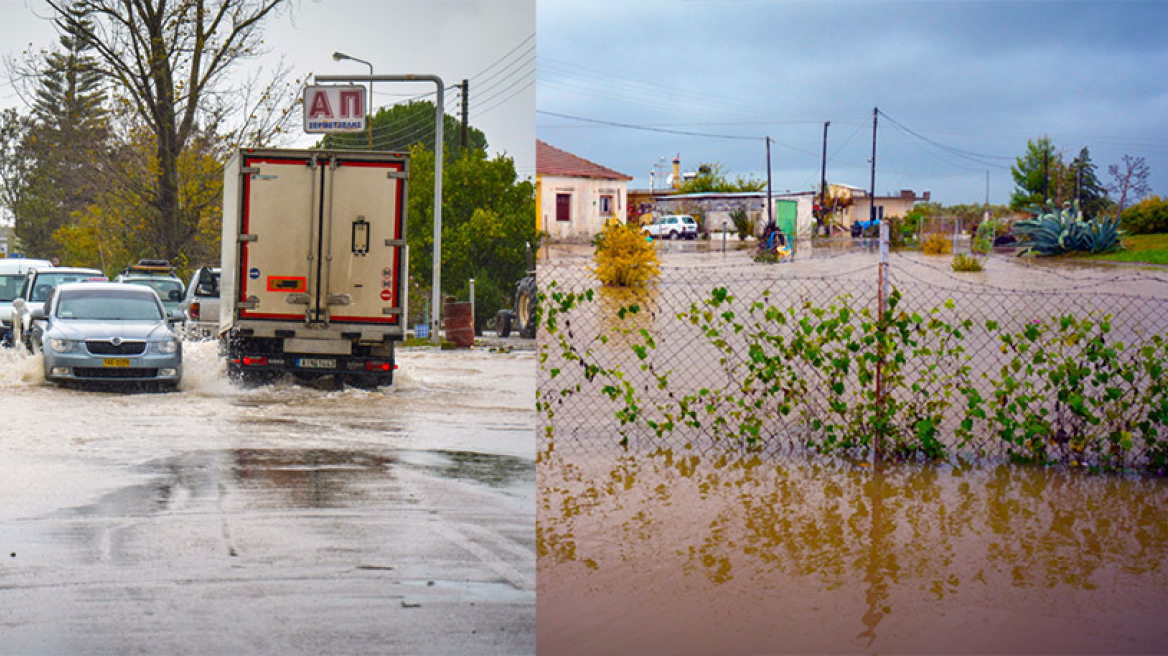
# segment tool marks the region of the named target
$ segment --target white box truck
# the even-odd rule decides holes
[[[408,279],[406,233],[408,157],[399,153],[318,150],[243,149],[231,156],[224,173],[219,333],[232,377],[263,381],[287,371],[306,381],[328,375],[358,386],[391,385],[395,368],[394,344],[405,336]]]

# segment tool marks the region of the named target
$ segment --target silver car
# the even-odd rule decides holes
[[[195,271],[187,287],[186,296],[180,307],[185,316],[183,330],[187,339],[198,340],[209,339],[218,336],[219,320],[219,293],[220,267],[201,267]]]
[[[182,342],[171,326],[181,321],[181,313],[168,315],[154,290],[146,286],[111,283],[62,284],[53,290],[43,308],[34,311],[33,320],[44,322],[36,345],[43,354],[45,377],[51,381],[153,382],[169,388],[177,387],[182,375]]]

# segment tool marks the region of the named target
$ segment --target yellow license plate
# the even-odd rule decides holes
[[[103,360],[103,367],[130,367],[131,363],[129,359],[121,358],[108,358]]]

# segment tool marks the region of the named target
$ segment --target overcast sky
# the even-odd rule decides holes
[[[513,157],[521,177],[534,177],[535,37],[535,0],[299,0],[291,5],[292,11],[268,19],[264,32],[268,52],[261,59],[244,61],[234,72],[242,79],[258,69],[273,70],[282,58],[291,66],[293,77],[304,78],[310,73],[322,75],[369,74],[369,67],[358,62],[332,60],[332,53],[337,50],[371,63],[375,74],[423,74],[440,76],[448,88],[470,80],[470,123],[484,132],[492,155],[503,152]],[[49,15],[43,4],[34,0],[0,0],[4,20],[0,24],[0,49],[5,55],[18,56],[31,43],[36,50],[57,45],[52,25],[41,17]],[[435,91],[433,82],[419,83],[387,83],[375,85],[374,108]],[[0,85],[0,105],[20,106],[11,86],[6,79]],[[459,116],[459,92],[447,89],[447,113]],[[288,145],[301,146],[315,142],[320,135],[303,135],[297,123],[297,137]]]
[[[1147,158],[1154,193],[1168,194],[1168,2],[841,2],[586,0],[538,0],[537,136],[553,145],[635,177],[632,187],[649,187],[649,171],[680,153],[683,170],[693,170],[701,162],[718,162],[730,173],[766,178],[765,136],[771,137],[772,187],[777,191],[815,189],[819,183],[825,121],[829,121],[827,181],[869,187],[873,108],[880,108],[876,161],[877,194],[908,188],[946,204],[984,202],[988,178],[990,202],[1006,203],[1014,186],[1009,168],[1031,140],[1048,134],[1069,162],[1087,145],[1101,181],[1108,182],[1107,168],[1126,154]]]

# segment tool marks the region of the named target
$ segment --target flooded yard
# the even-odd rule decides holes
[[[665,452],[627,455],[605,464],[587,457],[559,456],[540,461],[539,479],[537,628],[539,652],[548,654],[995,653],[1162,653],[1168,630],[1163,620],[1168,594],[1168,486],[1165,481],[1103,476],[1006,464],[968,467],[884,465],[876,469],[842,461],[695,456]]]
[[[753,446],[715,434],[713,421],[656,432],[684,396],[732,388],[741,370],[679,315],[719,286],[744,299],[788,299],[819,308],[844,295],[869,308],[876,297],[875,254],[850,250],[824,251],[791,264],[753,266],[746,251],[702,252],[701,246],[670,244],[663,255],[664,277],[656,289],[632,299],[640,311],[628,314],[629,298],[598,288],[580,271],[587,262],[582,251],[560,251],[540,271],[541,285],[556,280],[561,291],[593,289],[594,297],[557,317],[562,329],[554,338],[543,336],[538,388],[546,426],[539,439],[537,542],[537,643],[540,654],[1006,653],[1162,653],[1168,637],[1163,608],[1168,608],[1168,486],[1162,476],[1079,467],[1051,442],[1052,466],[1018,464],[993,435],[960,448],[948,433],[951,457],[872,462],[864,448],[823,454],[807,449],[795,415],[770,414]],[[1067,313],[1114,315],[1112,337],[1133,343],[1168,330],[1168,275],[1160,268],[1082,267],[993,258],[982,275],[967,278],[947,270],[947,259],[896,254],[889,275],[906,300],[928,307],[943,306],[1018,328]],[[998,344],[986,337],[971,354],[986,386],[1000,370]],[[717,412],[728,417],[744,410],[727,402]],[[824,389],[809,385],[806,396],[826,396]]]

